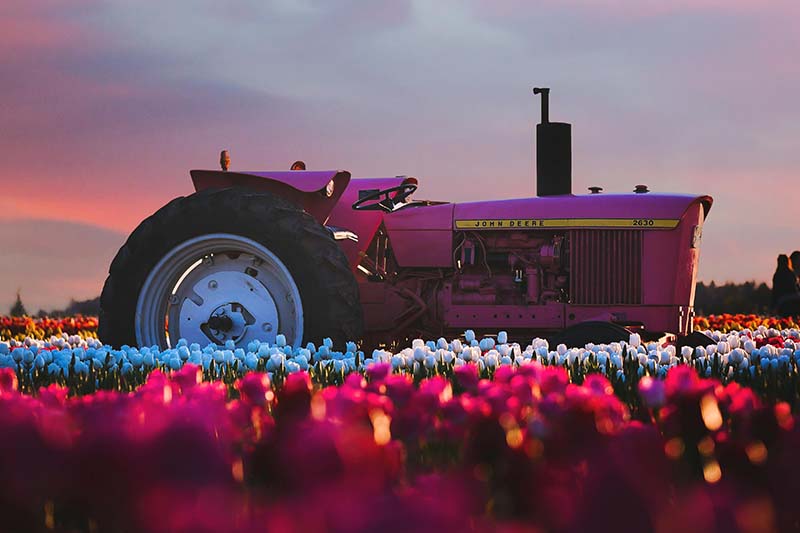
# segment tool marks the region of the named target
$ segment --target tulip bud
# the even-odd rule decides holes
[[[421,363],[424,359],[426,355],[426,351],[425,347],[419,346],[415,348],[414,349],[413,357],[415,362]]]
[[[567,361],[570,366],[574,365],[579,356],[579,352],[578,350],[573,348],[574,349],[570,349],[567,353]]]
[[[629,345],[635,348],[639,348],[638,347],[641,343],[641,338],[639,334],[635,333],[631,333],[629,337]]]

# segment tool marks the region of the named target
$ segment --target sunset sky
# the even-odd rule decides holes
[[[0,314],[8,310],[19,287],[28,310],[63,308],[71,296],[81,300],[99,295],[109,262],[136,224],[174,196],[190,194],[189,168],[215,168],[220,148],[230,149],[235,169],[283,169],[298,158],[314,169],[344,168],[359,176],[408,174],[421,178],[420,196],[453,201],[521,197],[534,194],[532,127],[538,120],[538,99],[530,93],[533,86],[551,86],[551,119],[573,122],[573,190],[581,194],[592,184],[610,191],[628,191],[641,182],[656,191],[710,193],[716,200],[705,228],[699,278],[718,281],[771,280],[777,254],[800,248],[800,30],[800,2],[721,0],[634,1],[592,0],[390,0],[257,0],[237,2],[198,0],[1,0],[0,17]]]

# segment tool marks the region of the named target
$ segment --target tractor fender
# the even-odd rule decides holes
[[[255,191],[266,191],[281,197],[301,207],[315,218],[321,224],[325,224],[331,212],[341,197],[350,181],[351,177],[349,172],[341,170],[311,171],[281,171],[235,172],[215,170],[191,170],[190,174],[196,191],[234,187],[241,187]],[[325,189],[332,179],[334,183],[333,194],[328,196]]]

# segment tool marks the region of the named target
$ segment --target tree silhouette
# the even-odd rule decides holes
[[[16,301],[12,306],[10,310],[10,316],[17,317],[26,316],[27,312],[21,300],[19,288],[16,295]]]

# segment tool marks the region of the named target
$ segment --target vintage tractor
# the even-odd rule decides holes
[[[629,194],[605,194],[600,187],[590,187],[590,194],[576,195],[571,193],[571,125],[548,121],[548,89],[533,89],[542,95],[542,121],[537,126],[537,198],[457,203],[411,199],[419,180],[406,176],[352,179],[347,171],[231,172],[223,159],[223,171],[191,170],[196,193],[172,200],[138,226],[112,261],[101,299],[100,338],[114,345],[173,346],[180,337],[190,342],[243,345],[255,339],[273,343],[280,332],[293,346],[330,337],[338,345],[350,339],[370,346],[421,336],[427,338],[458,335],[468,328],[484,333],[506,330],[513,339],[528,340],[535,334],[578,344],[626,339],[632,330],[646,337],[686,336],[692,332],[694,291],[702,226],[712,204],[710,196],[655,194],[640,184]]]

